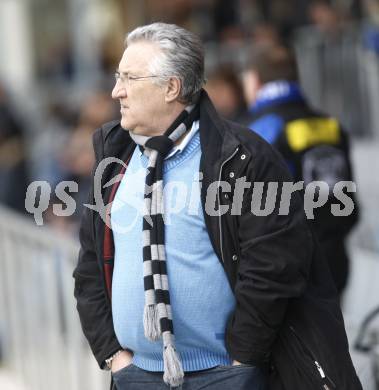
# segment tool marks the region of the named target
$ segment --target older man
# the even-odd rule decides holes
[[[276,389],[361,389],[350,359],[341,315],[335,300],[335,293],[306,221],[299,195],[294,195],[288,213],[279,213],[278,201],[271,213],[253,212],[257,205],[252,205],[254,182],[282,182],[290,180],[285,165],[267,143],[249,130],[219,118],[202,87],[204,80],[203,46],[195,35],[175,25],[156,23],[133,30],[126,39],[127,46],[116,73],[116,83],[112,96],[120,102],[122,120],[105,125],[93,135],[97,162],[95,178],[103,170],[101,183],[97,180],[90,197],[91,203],[101,201],[108,205],[106,214],[100,206],[86,209],[82,220],[80,257],[75,273],[75,296],[84,333],[101,368],[110,368],[116,389],[152,389],[181,388],[190,390],[203,389],[265,389],[269,385]],[[116,158],[124,163],[120,165],[114,162]],[[264,187],[263,200],[268,196]]]

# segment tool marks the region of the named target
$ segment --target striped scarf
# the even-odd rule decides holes
[[[199,118],[199,106],[192,105],[185,108],[163,135],[151,137],[129,134],[136,143],[142,147],[144,153],[148,158],[144,196],[143,241],[143,267],[145,298],[144,316],[143,320],[145,337],[154,342],[162,337],[163,343],[164,372],[163,379],[166,384],[175,387],[183,383],[184,373],[180,359],[175,349],[175,344],[166,262],[164,228],[163,175],[163,165],[164,159],[172,148],[175,142],[191,128],[193,122]]]

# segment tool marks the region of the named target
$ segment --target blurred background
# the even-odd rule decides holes
[[[311,106],[337,118],[350,136],[351,157],[360,208],[360,221],[349,236],[350,270],[347,286],[341,299],[354,362],[365,389],[379,389],[379,320],[376,315],[379,305],[379,143],[379,0],[145,0],[0,0],[0,350],[0,388],[8,390],[106,389],[110,378],[98,369],[82,336],[73,298],[73,281],[71,277],[78,249],[78,222],[91,180],[90,175],[94,159],[91,140],[92,132],[103,123],[119,117],[119,106],[109,98],[115,71],[122,53],[125,34],[137,26],[155,21],[175,23],[199,34],[205,43],[207,84],[206,88],[220,113],[226,117],[247,124],[249,108],[242,89],[240,69],[251,49],[269,45],[283,45],[294,50],[298,64],[301,87]],[[32,216],[25,209],[25,195],[28,185],[35,180],[45,181],[51,189],[48,206],[43,213],[44,226],[37,226]],[[62,204],[54,189],[62,180],[76,180],[80,190],[72,194],[78,206],[73,215],[57,217],[52,206]]]

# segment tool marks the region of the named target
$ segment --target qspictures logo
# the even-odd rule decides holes
[[[173,222],[175,215],[182,213],[192,216],[199,216],[201,212],[211,216],[221,216],[227,213],[237,216],[247,212],[257,216],[267,216],[275,212],[280,215],[288,215],[293,201],[299,195],[303,197],[304,212],[307,218],[313,220],[315,216],[315,210],[326,205],[330,208],[329,212],[336,217],[350,216],[355,206],[352,198],[349,194],[356,192],[356,184],[351,181],[339,181],[332,186],[328,183],[323,181],[313,181],[305,185],[304,181],[292,182],[248,182],[245,177],[237,178],[232,186],[228,181],[213,181],[205,190],[206,195],[204,208],[201,204],[201,194],[203,183],[203,176],[201,172],[196,172],[190,182],[181,180],[153,184],[163,186],[165,223],[169,225]],[[127,232],[143,218],[147,218],[147,211],[145,207],[144,196],[155,190],[154,186],[149,188],[145,186],[146,169],[127,173],[129,183],[140,183],[136,186],[120,186],[114,203],[104,204],[103,195],[103,190],[122,181],[123,175],[117,175],[102,186],[102,181],[105,170],[111,164],[118,164],[126,169],[125,163],[119,159],[111,157],[102,160],[95,171],[93,185],[93,204],[84,204],[84,206],[98,213],[106,224],[110,224],[109,215],[111,211],[115,213],[125,208],[130,216],[121,223],[112,222],[113,231]],[[34,181],[28,187],[25,200],[25,209],[32,214],[37,225],[44,225],[43,213],[49,208],[52,189],[49,183],[45,181]],[[78,184],[73,181],[61,181],[54,190],[55,194],[61,203],[52,205],[52,211],[56,216],[65,217],[73,215],[77,207],[75,199],[70,195],[78,191]]]

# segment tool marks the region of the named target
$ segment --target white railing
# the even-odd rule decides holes
[[[73,282],[72,273],[77,259],[78,243],[53,233],[49,229],[36,227],[34,223],[1,207],[0,212],[0,340],[5,366],[24,382],[28,390],[104,390],[109,388],[109,376],[101,371],[89,350],[87,343],[82,334],[73,296]]]

